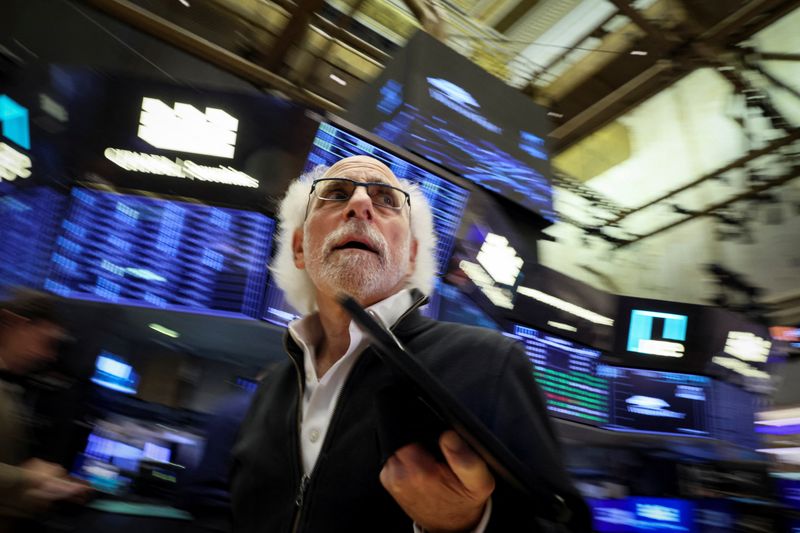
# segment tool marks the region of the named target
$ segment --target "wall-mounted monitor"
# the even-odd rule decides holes
[[[598,426],[609,424],[609,386],[608,377],[598,374],[598,363],[602,352],[522,325],[514,325],[513,334],[523,342],[527,354],[533,363],[536,379],[545,396],[548,410],[552,416],[576,422]]]
[[[130,394],[136,394],[139,380],[139,376],[131,365],[126,362],[123,358],[107,351],[103,351],[96,359],[95,367],[95,371],[91,379],[92,382],[100,386],[113,390]]]
[[[452,252],[455,237],[461,222],[461,218],[469,196],[469,191],[434,172],[434,167],[394,146],[371,135],[351,129],[343,122],[333,120],[320,125],[305,166],[306,172],[320,165],[328,166],[343,158],[354,155],[368,155],[385,163],[399,178],[407,180],[418,185],[432,207],[437,243],[436,256],[439,275],[443,273]],[[264,319],[279,325],[285,325],[297,315],[286,303],[279,288],[270,281],[266,302]]]
[[[353,101],[345,118],[431,161],[552,221],[556,218],[552,203],[551,170],[545,138],[550,129],[546,110],[421,30],[393,58],[378,78]]]
[[[75,188],[72,194],[71,204],[52,253],[50,270],[44,283],[45,289],[65,297],[236,317],[258,317],[262,304],[266,278],[266,268],[274,224],[272,219],[260,213],[216,207],[204,204]]]
[[[707,346],[710,325],[706,322],[705,306],[657,300],[627,297],[618,297],[615,327],[614,355],[621,358],[620,366],[631,366],[661,370],[681,372],[706,373],[710,355]]]
[[[711,437],[711,428],[709,423],[711,387],[711,379],[705,376],[643,369],[616,367],[601,365],[598,369],[598,374],[609,380],[611,397],[611,422],[604,427],[617,431],[640,432],[668,434],[697,437]]]

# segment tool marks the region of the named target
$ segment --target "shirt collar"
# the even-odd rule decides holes
[[[304,353],[307,365],[322,337],[322,330],[319,318],[318,311],[289,323],[288,332]],[[413,304],[411,293],[408,289],[404,289],[367,308],[375,313],[385,325],[392,327]],[[350,345],[343,359],[357,349],[363,340],[364,334],[352,320],[349,325]]]

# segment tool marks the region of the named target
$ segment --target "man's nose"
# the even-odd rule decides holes
[[[368,195],[366,187],[361,186],[357,186],[348,202],[345,211],[345,219],[355,218],[367,220],[372,220],[374,213],[374,208],[371,197]]]

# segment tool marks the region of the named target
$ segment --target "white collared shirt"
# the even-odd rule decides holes
[[[352,320],[348,328],[350,343],[344,355],[329,368],[321,378],[316,373],[315,350],[322,338],[322,331],[318,313],[315,313],[289,323],[288,332],[304,352],[305,385],[302,406],[302,419],[299,431],[299,438],[302,462],[302,470],[305,475],[310,475],[316,463],[343,386],[352,368],[360,355],[369,344],[369,340]],[[391,328],[412,305],[412,297],[409,290],[401,291],[369,307],[381,320],[385,324]],[[474,533],[482,533],[488,523],[491,512],[491,501],[489,499],[482,519]],[[424,531],[414,523],[414,533],[420,533]]]

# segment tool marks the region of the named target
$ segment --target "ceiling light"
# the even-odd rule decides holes
[[[577,328],[568,324],[563,323],[554,321],[548,321],[547,324],[548,325],[555,328],[573,332],[577,332]]]
[[[563,118],[564,115],[562,113],[558,113],[553,111],[551,111],[547,113],[547,117],[548,116],[556,118]]]
[[[609,326],[613,326],[614,320],[589,310],[546,293],[527,287],[521,286],[517,288],[517,293],[534,299],[543,303],[597,324]]]
[[[176,331],[172,330],[159,324],[153,323],[149,323],[148,327],[164,335],[174,338],[177,338],[181,335]]]
[[[736,69],[732,66],[725,65],[717,67],[717,70],[722,72],[729,71],[733,71]]]
[[[180,3],[184,6],[188,8],[189,6],[190,8],[190,4],[188,0],[179,0]]]
[[[787,447],[785,448],[771,448],[755,449],[756,452],[771,454],[776,455],[793,455],[800,454],[800,447]]]
[[[648,55],[648,52],[643,50],[632,50],[630,53],[630,55],[639,56],[644,56]]]
[[[347,81],[340,77],[335,74],[331,74],[330,73],[329,78],[335,82],[343,86],[347,86]]]

